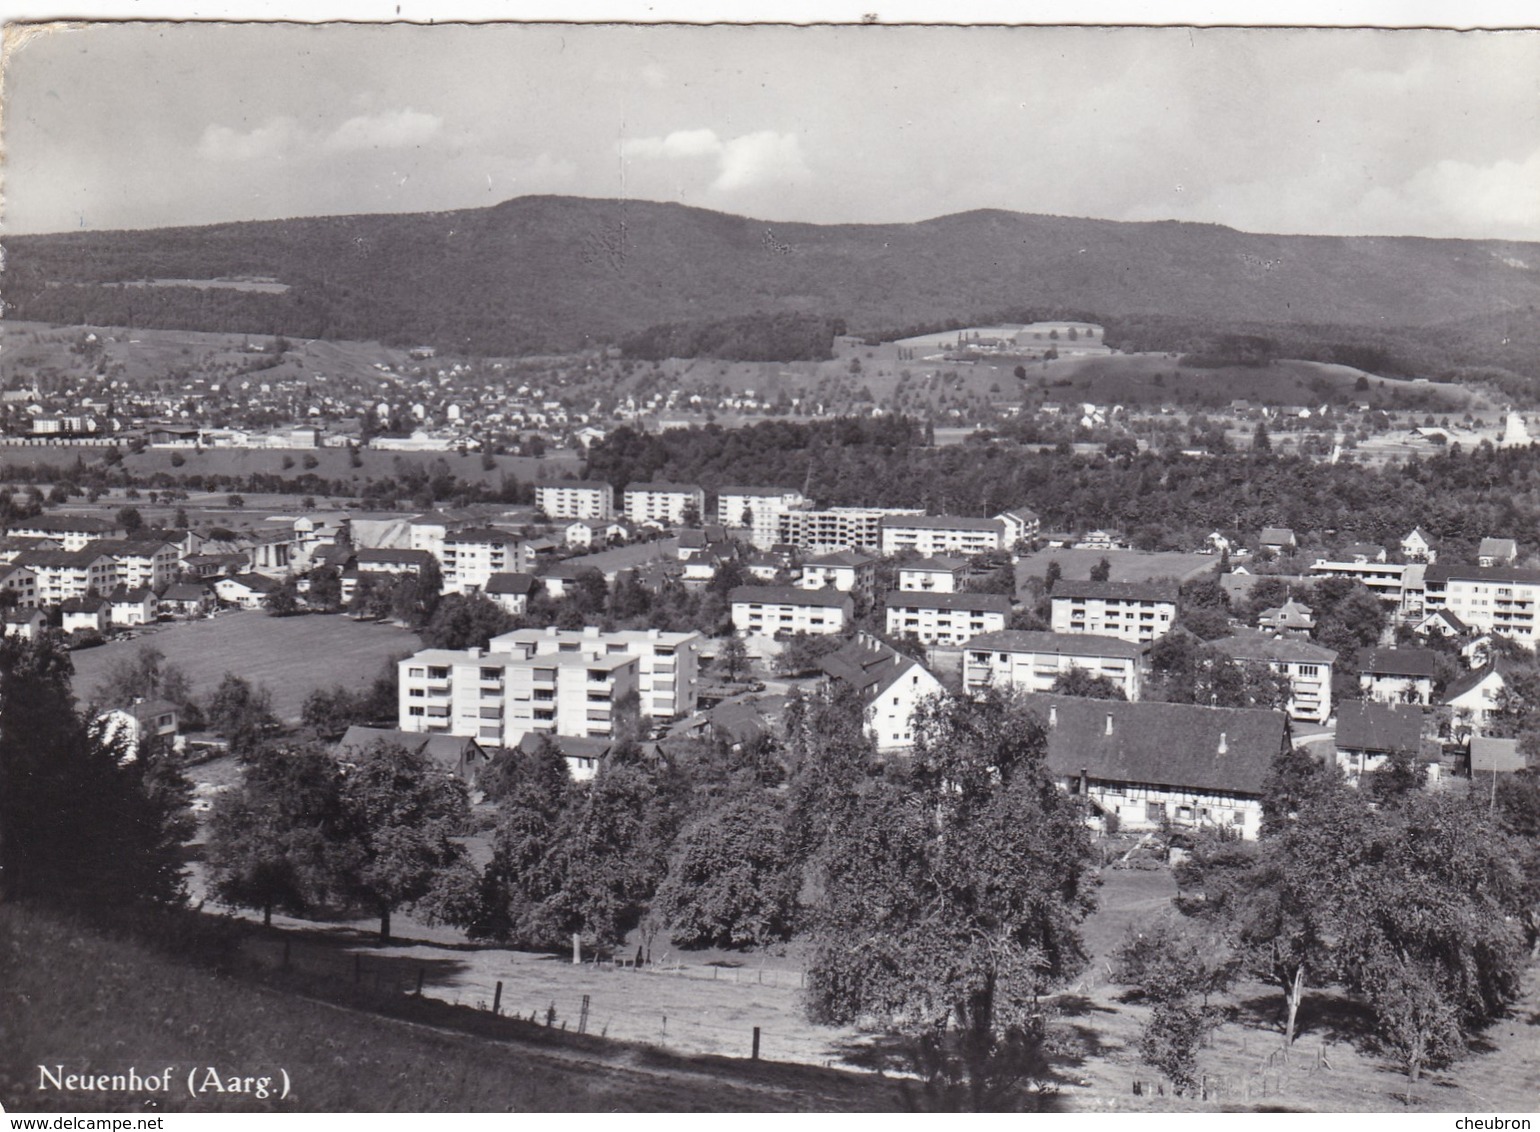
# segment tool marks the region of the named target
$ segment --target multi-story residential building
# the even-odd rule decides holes
[[[851,596],[836,591],[777,586],[741,586],[732,590],[729,598],[734,631],[772,636],[781,633],[835,634],[842,632],[853,616],[854,604]]]
[[[884,519],[899,516],[923,516],[923,509],[907,509],[835,507],[822,510],[796,510],[783,513],[779,516],[777,542],[802,548],[818,554],[850,549],[877,551],[882,547],[882,524]]]
[[[14,606],[25,609],[34,607],[38,604],[37,575],[31,568],[22,565],[10,564],[0,568],[0,587],[11,592],[15,597]]]
[[[1029,701],[1045,721],[1048,744],[1046,767],[1062,788],[1086,797],[1093,808],[1125,830],[1160,829],[1168,824],[1225,829],[1251,840],[1260,834],[1264,786],[1275,759],[1291,745],[1290,721],[1282,712],[1149,702],[1130,702],[1038,694]]]
[[[891,591],[886,596],[886,629],[889,634],[913,637],[924,643],[946,646],[963,645],[980,634],[1005,630],[1010,614],[1010,601],[1005,595],[977,593],[929,593],[913,591]]]
[[[1371,649],[1359,657],[1359,682],[1365,699],[1382,703],[1414,703],[1426,706],[1431,704],[1435,674],[1435,653],[1432,649],[1412,648]]]
[[[428,552],[441,561],[444,539],[450,534],[474,525],[472,517],[439,512],[431,512],[415,516],[409,521],[408,530],[409,545],[411,549]]]
[[[878,751],[900,750],[914,745],[913,714],[923,699],[944,693],[943,685],[923,664],[863,632],[840,649],[822,659],[820,666],[828,683],[844,685],[854,690],[865,706],[865,731],[874,738]]]
[[[926,516],[886,517],[881,524],[881,551],[885,556],[914,551],[922,555],[953,554],[971,555],[998,551],[1007,545],[1005,541],[1006,524],[999,518],[974,518],[959,516]]]
[[[1041,521],[1037,513],[1025,508],[1015,508],[993,517],[1004,525],[1003,544],[1008,549],[1023,544],[1030,545],[1036,541],[1041,529]]]
[[[580,655],[588,657],[632,656],[638,660],[637,681],[641,714],[655,720],[670,720],[693,714],[697,709],[702,635],[696,632],[666,632],[656,629],[603,632],[594,626],[575,631],[550,628],[516,630],[490,639],[488,650],[493,653],[522,653],[532,655]]]
[[[36,600],[39,605],[55,605],[70,600],[82,598],[93,589],[98,593],[106,593],[117,584],[117,564],[112,557],[83,550],[22,552],[12,564],[30,570],[34,576]]]
[[[767,551],[781,539],[780,517],[788,512],[806,509],[807,501],[801,492],[794,489],[770,486],[724,486],[717,491],[717,521],[725,527],[749,529],[751,545]]]
[[[941,556],[933,556],[915,561],[900,564],[897,568],[897,587],[900,591],[946,593],[954,593],[963,590],[967,567],[966,559]]]
[[[46,514],[27,519],[17,520],[8,532],[12,537],[38,538],[56,541],[66,551],[81,551],[90,541],[104,539],[121,539],[127,537],[127,531],[117,522],[94,517],[57,514]]]
[[[612,485],[598,481],[542,481],[535,485],[535,505],[551,519],[608,519],[614,516],[614,493]]]
[[[445,593],[473,593],[481,591],[493,574],[514,571],[519,566],[518,537],[508,532],[491,528],[468,528],[444,536],[441,553],[443,589]]]
[[[635,523],[657,523],[669,526],[682,526],[692,514],[695,524],[705,521],[705,491],[698,485],[655,482],[628,484],[623,493],[625,517]]]
[[[117,564],[117,583],[132,588],[146,588],[161,589],[172,582],[179,572],[181,556],[176,545],[165,540],[94,540],[83,548],[86,552],[111,556]]]
[[[1375,561],[1369,558],[1339,561],[1317,560],[1310,568],[1310,575],[1315,578],[1328,577],[1340,577],[1360,582],[1385,603],[1400,611],[1408,609],[1406,590],[1407,573],[1424,571],[1421,565]]]
[[[1427,611],[1448,610],[1470,629],[1502,635],[1532,649],[1540,636],[1540,619],[1536,616],[1540,605],[1540,571],[1508,567],[1474,567],[1439,563],[1426,568],[1424,574],[1424,607]]]
[[[1138,643],[1148,643],[1165,635],[1175,622],[1178,599],[1178,583],[1157,581],[1134,583],[1072,581],[1060,579],[1051,596],[1051,629],[1057,633],[1083,633],[1111,636]]]
[[[1210,643],[1210,647],[1238,663],[1261,663],[1287,678],[1291,690],[1286,710],[1292,719],[1323,724],[1332,713],[1331,682],[1336,653],[1296,637],[1271,635],[1247,630]]]
[[[1141,692],[1140,661],[1142,650],[1139,645],[1114,637],[1034,631],[1004,631],[979,635],[967,642],[963,664],[964,691],[975,694],[993,685],[1012,686],[1030,693],[1050,692],[1060,676],[1075,669],[1110,680],[1130,702],[1139,700]]]
[[[803,563],[799,586],[808,589],[832,588],[842,592],[854,592],[870,594],[874,588],[876,575],[876,559],[857,551],[841,551],[808,559]]]
[[[467,736],[486,744],[515,747],[526,733],[539,732],[586,737],[609,737],[615,733],[618,709],[637,692],[638,659],[633,655],[591,656],[580,653],[485,652],[473,648],[465,651],[427,649],[399,662],[399,730]]]

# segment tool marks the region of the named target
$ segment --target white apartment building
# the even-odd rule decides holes
[[[1439,563],[1427,567],[1424,574],[1425,609],[1430,612],[1446,609],[1474,630],[1504,635],[1531,649],[1540,637],[1540,619],[1536,616],[1540,605],[1540,571],[1508,567],[1474,567]]]
[[[836,634],[841,632],[853,617],[854,603],[850,596],[836,591],[777,586],[741,586],[732,590],[729,599],[734,630],[740,633],[753,633],[773,636],[779,633]]]
[[[126,538],[127,532],[121,525],[109,520],[86,516],[73,516],[58,514],[47,514],[16,521],[7,533],[12,537],[49,539],[58,542],[64,551],[81,551],[93,540]]]
[[[700,653],[704,638],[699,632],[666,632],[655,629],[603,632],[595,626],[577,630],[550,628],[516,630],[491,639],[488,652],[535,655],[580,655],[586,657],[632,656],[638,661],[637,680],[641,714],[652,719],[666,721],[692,714],[697,710],[700,667]]]
[[[672,526],[679,526],[685,524],[686,512],[692,508],[696,523],[705,520],[705,492],[700,486],[691,484],[656,483],[634,483],[626,486],[623,495],[625,517],[638,524],[652,522]]]
[[[29,567],[17,565],[0,566],[0,587],[10,591],[15,595],[15,605],[23,609],[35,607],[38,603],[36,573]]]
[[[142,588],[162,589],[176,578],[180,565],[181,554],[174,544],[159,540],[97,540],[87,544],[84,552],[108,555],[117,563],[117,582],[131,589]]]
[[[431,512],[411,518],[408,527],[409,547],[414,550],[424,551],[441,560],[444,540],[449,534],[473,525],[471,520],[436,512]]]
[[[1129,701],[1138,701],[1141,695],[1140,660],[1143,650],[1136,644],[1114,637],[1034,631],[1005,631],[980,635],[967,642],[963,665],[964,691],[978,693],[993,685],[1015,687],[1030,693],[1050,692],[1060,676],[1077,669],[1112,681]]]
[[[1299,638],[1247,631],[1211,642],[1209,646],[1238,663],[1262,663],[1288,679],[1291,697],[1284,708],[1293,720],[1324,724],[1332,713],[1332,669],[1338,654]]]
[[[900,591],[946,593],[960,592],[964,587],[967,565],[964,559],[941,556],[936,556],[902,564],[897,569],[897,586]]]
[[[1169,632],[1176,618],[1179,586],[1174,582],[1122,583],[1061,580],[1051,594],[1051,629],[1057,633],[1082,633],[1111,636],[1138,643],[1153,642]]]
[[[593,657],[579,653],[485,652],[477,648],[462,651],[429,649],[399,662],[398,728],[403,731],[448,734],[473,738],[485,745],[516,746],[526,733],[543,733],[605,739],[615,734],[616,706],[637,691],[638,659],[631,654]]]
[[[535,505],[551,519],[608,519],[614,517],[614,493],[612,485],[603,482],[570,480],[572,481],[542,481],[535,485]]]
[[[959,516],[927,516],[886,517],[881,524],[881,552],[886,555],[914,552],[927,556],[943,554],[971,555],[998,551],[1005,547],[1005,522],[995,518],[974,518]]]
[[[800,491],[783,487],[725,486],[718,490],[716,521],[727,528],[748,528],[752,545],[762,550],[768,550],[781,539],[780,517],[786,513],[807,508],[807,500]]]
[[[1005,595],[976,593],[929,593],[913,591],[892,591],[886,595],[886,631],[893,635],[914,637],[924,643],[948,646],[963,645],[979,635],[1005,630],[1010,614],[1010,601]]]
[[[117,585],[117,564],[111,556],[83,551],[59,551],[25,551],[18,555],[12,565],[26,568],[34,574],[36,603],[46,606],[84,597],[92,588],[104,595]]]
[[[516,571],[519,565],[518,537],[508,532],[489,528],[470,528],[445,535],[440,553],[443,591],[447,593],[474,593],[484,589],[492,574]]]
[[[1041,530],[1041,521],[1037,513],[1025,508],[1015,508],[995,516],[1004,526],[1004,547],[1013,548],[1019,543],[1030,544],[1036,540]]]
[[[874,587],[876,575],[876,559],[856,551],[841,551],[812,558],[803,563],[799,587],[809,589],[833,588],[841,592],[870,593]]]
[[[786,512],[780,516],[777,542],[795,546],[820,554],[850,549],[877,551],[882,547],[882,526],[884,519],[900,516],[923,516],[923,509],[834,507],[822,510],[803,510]]]
[[[1332,561],[1322,559],[1311,565],[1309,572],[1312,577],[1342,577],[1360,582],[1384,602],[1398,610],[1408,611],[1409,605],[1406,599],[1407,575],[1425,571],[1424,566],[1404,563],[1378,562],[1372,560]]]

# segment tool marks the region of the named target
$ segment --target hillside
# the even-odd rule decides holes
[[[522,197],[485,209],[427,214],[341,216],[154,230],[26,236],[7,239],[6,300],[10,316],[51,322],[174,327],[412,343],[505,354],[607,342],[663,322],[701,322],[763,312],[804,312],[842,320],[854,331],[935,326],[992,311],[1080,312],[1143,339],[1188,335],[1214,327],[1320,325],[1360,349],[1401,328],[1447,327],[1429,341],[1477,349],[1461,362],[1533,370],[1540,245],[1500,241],[1274,236],[1178,222],[1132,223],[979,210],[912,224],[856,225],[773,224],[673,204],[548,197]]]

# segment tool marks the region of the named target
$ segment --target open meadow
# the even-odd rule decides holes
[[[1110,580],[1116,582],[1143,582],[1158,578],[1172,578],[1185,581],[1216,569],[1219,561],[1218,556],[1169,552],[1149,553],[1129,550],[1044,549],[1021,557],[1016,570],[1018,590],[1029,577],[1045,578],[1049,562],[1058,562],[1064,579],[1085,581],[1102,559],[1107,559],[1111,568]]]
[[[284,720],[297,721],[306,696],[316,688],[340,684],[356,692],[369,686],[386,662],[422,647],[418,635],[391,625],[356,621],[344,615],[309,615],[279,618],[259,611],[232,611],[199,621],[162,624],[137,633],[134,638],[74,652],[76,698],[89,704],[115,664],[134,655],[140,648],[152,645],[188,675],[195,696],[207,696],[229,671],[271,691],[274,710]]]

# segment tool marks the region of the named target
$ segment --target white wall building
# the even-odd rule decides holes
[[[642,715],[665,721],[693,714],[697,708],[702,634],[695,632],[666,632],[656,629],[603,632],[594,626],[578,630],[524,629],[496,636],[489,643],[488,652],[597,657],[632,656],[638,660],[637,685]]]
[[[1032,631],[1005,631],[982,634],[967,642],[963,665],[963,685],[966,692],[975,693],[994,685],[1015,687],[1030,693],[1050,692],[1060,676],[1077,669],[1113,682],[1130,702],[1141,699],[1140,661],[1142,649],[1136,644],[1114,637]]]
[[[734,589],[729,596],[734,631],[772,636],[781,633],[836,634],[842,632],[853,616],[854,604],[850,595],[828,590],[806,590],[794,587],[770,586],[742,586]]]
[[[1176,618],[1178,587],[1175,582],[1122,583],[1061,580],[1051,594],[1051,629],[1057,633],[1084,633],[1117,637],[1129,641],[1148,644],[1169,632]]]
[[[806,508],[808,502],[800,491],[783,487],[725,486],[718,490],[717,505],[717,521],[727,528],[748,528],[752,545],[766,551],[781,539],[780,517],[789,512]]]
[[[959,516],[927,516],[886,517],[881,524],[881,550],[884,556],[912,552],[927,556],[945,554],[971,555],[998,551],[1006,546],[1005,538],[1006,524],[999,518],[974,518]]]
[[[551,519],[608,519],[614,516],[614,493],[612,485],[602,481],[543,481],[535,485],[535,505]]]
[[[1005,630],[1010,614],[1010,601],[1005,595],[976,593],[929,593],[910,591],[892,591],[886,595],[886,631],[892,635],[913,637],[924,643],[948,646],[962,645],[981,634]]]
[[[625,488],[623,495],[625,517],[638,524],[652,522],[675,527],[684,525],[687,511],[693,509],[694,521],[698,523],[705,521],[705,492],[700,486],[691,484],[657,483],[632,483]]]

